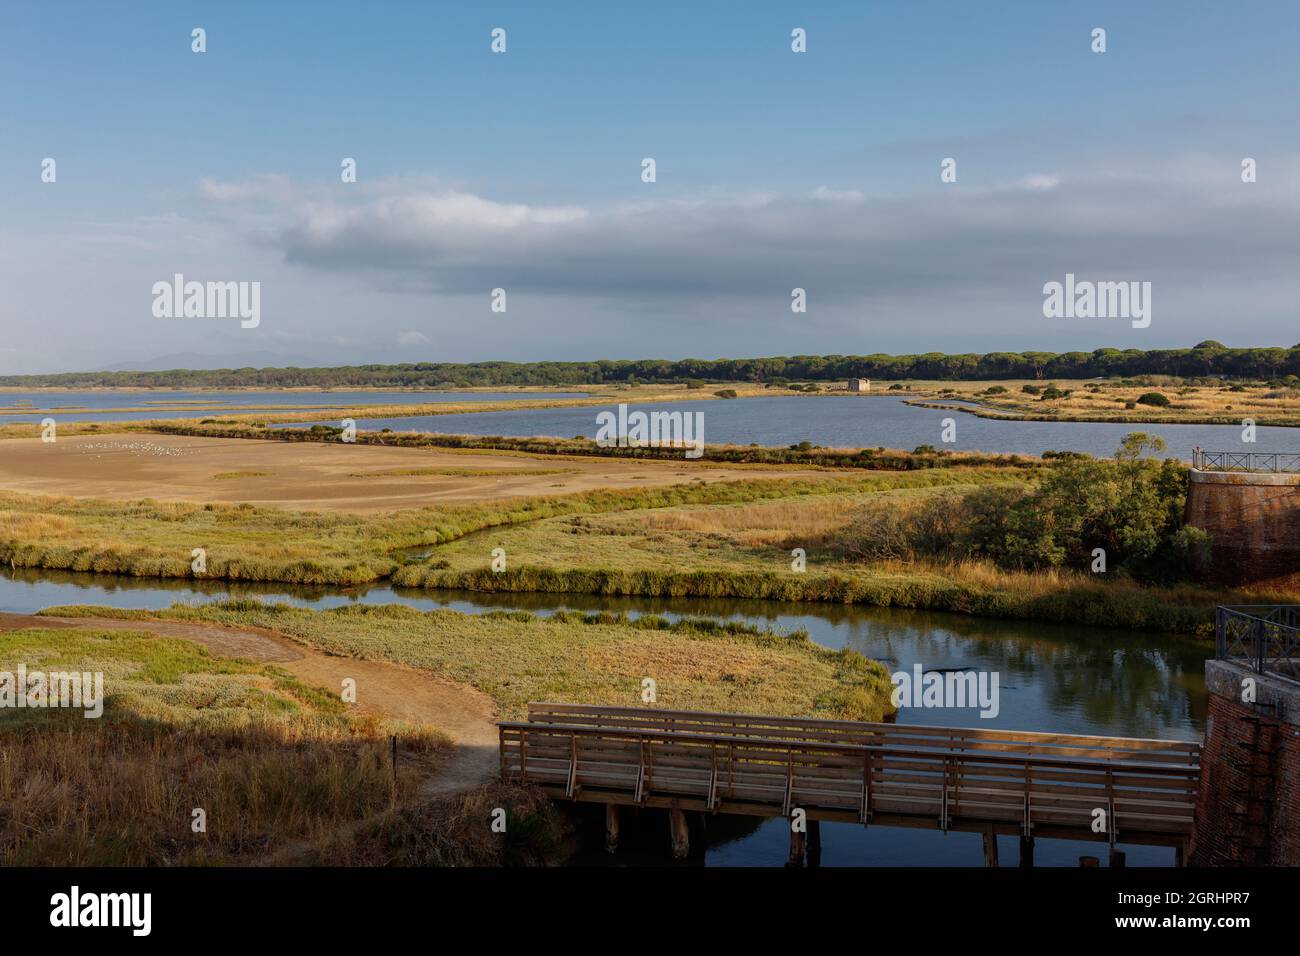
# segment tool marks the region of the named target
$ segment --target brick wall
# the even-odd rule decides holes
[[[1202,572],[1207,579],[1228,584],[1269,581],[1282,585],[1300,584],[1300,536],[1295,532],[1300,525],[1300,476],[1264,474],[1225,474],[1192,471],[1185,512],[1185,523],[1205,530],[1211,534],[1211,559]]]
[[[1300,711],[1290,706],[1300,694],[1280,682],[1219,661],[1207,662],[1207,683],[1210,689],[1209,723],[1202,758],[1202,773],[1189,863],[1202,866],[1300,865],[1300,727],[1291,721],[1300,715]],[[1240,680],[1247,675],[1257,680],[1262,708],[1240,702]]]

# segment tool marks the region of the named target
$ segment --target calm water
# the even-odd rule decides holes
[[[35,411],[0,415],[0,423],[37,422],[47,413],[66,421],[108,421],[147,417],[162,419],[200,416],[205,408],[232,405],[285,405],[335,408],[369,404],[415,404],[472,401],[499,401],[528,397],[581,398],[585,393],[564,392],[546,393],[422,391],[347,391],[343,390],[265,391],[171,391],[166,390],[124,391],[95,390],[46,392],[0,391],[0,412],[10,411],[21,403],[30,402]],[[176,403],[192,403],[194,407],[179,411],[154,410]],[[115,408],[132,409],[124,413],[106,413],[98,410]]]
[[[970,618],[958,615],[853,607],[736,600],[620,598],[593,596],[428,591],[377,586],[343,590],[272,585],[212,583],[22,570],[0,573],[0,610],[30,612],[49,605],[78,603],[143,608],[244,596],[319,608],[355,603],[400,603],[424,609],[445,608],[472,613],[495,609],[525,609],[544,614],[562,608],[741,620],[785,630],[806,629],[814,641],[832,648],[849,646],[894,668],[967,668],[1000,673],[1000,712],[994,720],[981,719],[976,711],[900,710],[899,721],[935,725],[980,726],[1107,735],[1202,739],[1205,721],[1204,648],[1157,634]],[[821,865],[981,865],[981,838],[976,834],[825,824]],[[705,865],[780,865],[788,850],[788,828],[782,820],[758,822],[719,817],[711,821]],[[661,815],[647,813],[641,826],[628,826],[623,850],[612,859],[599,851],[600,819],[583,809],[592,841],[576,858],[583,863],[667,862],[667,831]],[[1075,865],[1082,854],[1105,856],[1104,847],[1070,841],[1038,840],[1037,865]],[[1127,846],[1129,865],[1172,865],[1173,850]],[[1003,863],[1015,863],[1017,848],[1014,838],[1001,838]]]
[[[920,408],[891,397],[812,397],[782,396],[715,401],[694,401],[628,406],[648,410],[703,412],[705,442],[786,446],[803,441],[834,447],[879,447],[909,449],[924,444],[950,449],[1037,455],[1050,450],[1071,450],[1109,457],[1126,434],[1138,429],[1164,437],[1170,455],[1190,460],[1192,447],[1233,450],[1241,447],[1241,427],[1234,425],[1133,425],[1121,423],[1029,422],[984,419],[962,412]],[[382,419],[357,419],[357,427],[363,430],[394,429],[457,434],[596,438],[598,412],[617,408],[613,405]],[[1254,451],[1300,451],[1300,433],[1286,427],[1259,427]],[[942,441],[943,421],[948,417],[956,422],[956,442],[945,445]]]

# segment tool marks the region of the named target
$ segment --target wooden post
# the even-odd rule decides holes
[[[1094,856],[1079,856],[1079,867],[1092,868],[1099,867],[1099,858]]]
[[[1034,867],[1034,838],[1030,836],[1021,835],[1019,839],[1019,867]]]
[[[1186,866],[1186,856],[1187,846],[1186,841],[1180,841],[1175,848],[1175,867],[1182,868]]]
[[[985,865],[992,867],[998,867],[999,863],[997,837],[994,829],[991,825],[983,834],[983,841]]]
[[[392,793],[392,801],[394,806],[396,805],[398,789],[397,743],[397,735],[391,735],[391,757],[393,788]]]
[[[789,855],[787,866],[794,867],[803,867],[807,838],[807,834],[791,827],[791,837]]]
[[[1109,854],[1109,861],[1108,865],[1112,868],[1121,868],[1126,866],[1126,853],[1116,848],[1112,847]]]
[[[613,803],[606,803],[605,808],[605,837],[604,850],[609,853],[614,853],[617,849],[619,843],[620,829],[619,806]]]
[[[685,859],[689,854],[689,830],[687,817],[684,811],[675,808],[669,810],[669,821],[673,858],[679,860]]]
[[[807,862],[809,867],[819,867],[822,848],[820,820],[807,820]]]

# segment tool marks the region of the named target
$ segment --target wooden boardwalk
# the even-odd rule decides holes
[[[606,804],[617,839],[617,806],[658,807],[680,814],[692,811],[790,818],[801,809],[806,819],[982,832],[996,863],[996,834],[1014,834],[1029,842],[1036,836],[1183,847],[1190,835],[1199,776],[1200,744],[1172,741],[612,707],[533,703],[527,721],[499,724],[502,779],[538,785],[558,799]]]

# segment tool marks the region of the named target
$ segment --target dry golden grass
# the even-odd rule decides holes
[[[41,512],[21,512],[10,510],[0,510],[0,538],[26,539],[36,537],[47,538],[63,538],[77,529],[77,523],[65,516]]]
[[[275,849],[324,839],[344,827],[417,797],[421,783],[447,752],[447,738],[427,728],[355,714],[336,697],[311,689],[272,665],[215,657],[189,641],[129,631],[30,628],[0,633],[0,669],[102,671],[106,696],[102,718],[86,719],[80,710],[50,709],[6,711],[0,720],[0,865],[149,865],[253,863]],[[403,756],[394,785],[389,754],[389,734],[399,734]],[[206,812],[206,832],[193,832],[194,809]]]
[[[567,827],[553,801],[539,789],[495,782],[469,793],[421,806],[404,807],[373,819],[360,827],[338,834],[293,861],[318,866],[493,866],[548,865],[563,856],[562,838]],[[506,810],[506,828],[503,834],[490,830],[495,808]]]
[[[1260,384],[1240,384],[1188,385],[1165,376],[1142,377],[1143,384],[1090,380],[943,382],[910,383],[910,391],[889,393],[896,396],[928,402],[955,399],[979,402],[994,416],[1134,422],[1203,422],[1212,423],[1235,422],[1252,417],[1260,424],[1300,425],[1300,390]],[[1041,396],[1022,391],[1025,385],[1042,389],[1051,384],[1071,394],[1061,398],[1040,400]],[[1166,407],[1137,404],[1137,399],[1148,392],[1160,392],[1172,403]],[[989,388],[1004,387],[1005,393],[988,395]]]

